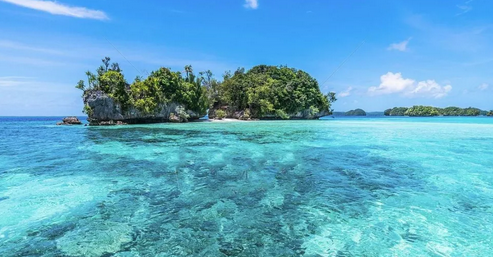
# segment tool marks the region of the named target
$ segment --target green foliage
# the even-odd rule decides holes
[[[145,114],[151,114],[155,112],[158,106],[158,104],[161,100],[158,94],[159,91],[156,84],[154,80],[149,80],[141,81],[140,79],[136,79],[130,87],[130,94],[132,98],[132,102],[134,107],[140,111]]]
[[[463,116],[479,116],[481,112],[481,110],[477,108],[469,107],[470,108],[466,108],[465,107]]]
[[[467,108],[451,107],[446,107],[448,108],[439,109],[441,115],[446,116],[479,116],[481,112],[481,110],[480,109],[471,107]]]
[[[360,109],[354,109],[356,110],[351,110],[345,113],[345,116],[366,116],[366,112],[364,110]]]
[[[384,115],[386,116],[390,116],[390,114],[392,110],[393,109],[387,109],[384,111]]]
[[[167,68],[160,68],[159,70],[152,72],[150,76],[143,81],[135,81],[130,87],[134,101],[141,99],[145,100],[146,106],[151,112],[156,110],[160,105],[174,102],[184,106],[188,109],[205,116],[205,114],[208,107],[207,90],[205,86],[202,86],[202,77],[195,77],[191,69],[191,66],[187,66],[186,69],[187,73],[187,77],[183,78],[179,72],[173,72]],[[145,109],[139,109],[142,111]]]
[[[130,97],[127,91],[127,83],[123,76],[120,72],[109,70],[102,75],[98,78],[99,82],[99,88],[115,100],[120,104],[123,110],[125,110],[129,107],[130,101],[129,103]]]
[[[179,117],[180,121],[184,121],[186,122],[190,116],[189,115],[186,111],[182,106],[178,106],[175,110],[177,116]]]
[[[477,108],[470,107],[466,108],[452,107],[440,108],[428,106],[413,106],[408,113],[408,108],[404,107],[395,107],[392,109],[388,109],[383,113],[387,116],[436,116],[440,115],[445,116],[478,116],[484,112]]]
[[[273,66],[259,65],[246,72],[244,68],[240,68],[233,73],[229,72],[224,74],[224,81],[220,82],[214,79],[211,70],[199,72],[199,77],[195,75],[192,66],[186,65],[184,76],[179,72],[173,72],[167,68],[161,68],[153,72],[146,78],[137,77],[131,85],[127,83],[118,64],[114,63],[110,64],[111,58],[105,57],[96,72],[86,72],[87,84],[81,80],[76,87],[87,93],[91,91],[102,91],[118,103],[124,111],[134,108],[143,113],[151,115],[160,111],[164,105],[175,103],[200,115],[205,115],[208,108],[226,105],[232,111],[244,111],[244,118],[257,118],[270,115],[285,118],[300,113],[307,114],[312,117],[321,112],[331,114],[331,103],[336,101],[335,93],[331,92],[326,95],[321,94],[317,81],[304,71],[294,69],[282,66]]]
[[[318,108],[314,106],[310,106],[309,109],[309,115],[312,116],[313,116],[320,112],[319,108]]]
[[[421,106],[414,106],[408,109],[405,113],[406,116],[415,116],[424,117],[435,116],[439,116],[440,114],[437,108],[430,106],[423,106],[419,105]]]
[[[248,109],[245,109],[243,116],[243,119],[250,119],[251,117],[250,109],[246,108]]]
[[[226,112],[222,110],[216,110],[215,113],[215,117],[220,120],[226,117]]]
[[[119,103],[123,111],[133,107],[146,114],[152,114],[158,112],[162,106],[166,104],[175,103],[195,112],[200,115],[205,115],[206,111],[209,106],[208,93],[208,87],[212,87],[217,88],[218,82],[212,79],[212,72],[202,73],[207,76],[207,82],[204,82],[204,76],[196,77],[190,65],[185,66],[186,78],[182,77],[180,72],[173,72],[167,68],[161,68],[151,73],[148,78],[143,79],[138,76],[132,84],[127,83],[117,62],[110,65],[110,58],[106,57],[102,60],[103,64],[97,69],[96,74],[90,72],[86,72],[88,85],[87,88],[82,80],[78,83],[76,87],[85,91],[99,90],[105,93]]]
[[[86,90],[86,87],[83,80],[79,80],[79,81],[76,86],[76,88],[81,90],[84,91]]]
[[[391,109],[389,113],[389,116],[404,116],[406,112],[409,109],[406,107],[395,107]]]
[[[89,116],[89,117],[92,116],[93,112],[93,111],[90,106],[86,104],[85,106],[84,104],[83,111],[81,111]]]
[[[278,67],[274,66],[260,65],[254,67],[246,72],[243,68],[239,68],[232,76],[229,72],[224,75],[224,80],[219,86],[216,97],[212,99],[218,106],[227,106],[233,110],[244,110],[248,108],[253,118],[258,118],[263,116],[281,113],[292,114],[308,110],[313,114],[323,111],[329,114],[331,103],[336,100],[334,93],[323,95],[320,91],[317,81],[304,71],[294,69],[282,66]]]
[[[493,110],[491,110],[485,115],[488,116],[493,116]]]
[[[278,117],[278,118],[286,120],[290,118],[288,114],[287,114],[282,110],[278,109],[277,111],[276,109],[276,117]]]

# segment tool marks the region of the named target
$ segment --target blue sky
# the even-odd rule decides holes
[[[55,2],[32,0],[0,0],[0,115],[70,115],[81,114],[82,105],[81,92],[74,88],[77,81],[85,78],[85,70],[95,70],[104,56],[109,56],[121,66],[128,81],[162,66],[178,70],[191,63],[195,71],[211,69],[218,78],[227,70],[234,70],[238,67],[249,68],[257,64],[286,65],[307,71],[318,80],[323,92],[335,91],[339,99],[333,106],[337,112],[361,107],[368,111],[377,111],[396,106],[409,106],[417,104],[440,106],[473,106],[488,110],[493,108],[493,1],[480,0],[354,1],[301,1],[247,0],[187,1],[178,0],[154,1],[92,1],[61,0]]]

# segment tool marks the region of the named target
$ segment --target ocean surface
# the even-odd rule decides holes
[[[0,117],[0,256],[120,256],[473,256],[493,256],[493,118],[481,117],[459,118],[343,118],[309,121],[208,122],[180,124],[160,124],[105,127],[54,126],[62,117]]]

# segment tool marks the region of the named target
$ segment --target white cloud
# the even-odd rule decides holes
[[[400,94],[406,97],[422,97],[441,98],[447,95],[452,89],[452,85],[440,86],[435,80],[429,80],[417,82],[412,79],[406,79],[402,77],[401,73],[395,73],[389,72],[386,74],[382,75],[380,79],[382,81],[378,87],[370,87],[367,92],[371,95],[394,94]]]
[[[7,87],[16,86],[29,83],[29,81],[30,77],[12,76],[7,76],[5,77],[0,77],[0,87]]]
[[[245,8],[256,9],[258,8],[258,0],[245,0],[244,8],[245,6]]]
[[[456,5],[460,10],[460,12],[455,15],[458,16],[469,12],[473,9],[471,5],[469,5],[469,4],[474,1],[472,0],[468,0],[462,5]]]
[[[11,41],[5,40],[0,40],[0,48],[2,48],[20,50],[32,51],[46,53],[51,54],[55,54],[59,55],[63,54],[62,52],[57,50],[45,48],[43,48],[35,46],[31,46],[18,42]]]
[[[484,83],[482,84],[477,88],[481,91],[484,91],[488,89],[489,88],[489,84]]]
[[[71,17],[92,19],[103,20],[109,19],[107,15],[103,11],[87,9],[88,8],[82,7],[69,6],[54,2],[50,1],[32,0],[0,0],[1,1],[11,3],[20,6],[28,8],[46,12],[57,15],[71,16]]]
[[[457,5],[457,8],[461,9],[460,10],[460,12],[455,15],[457,16],[467,13],[473,9],[471,6],[463,5]]]
[[[389,72],[380,77],[381,83],[378,87],[370,87],[368,91],[373,95],[385,94],[400,93],[411,87],[415,84],[415,81],[411,79],[404,79],[400,73],[395,73]]]
[[[452,86],[451,85],[441,86],[433,80],[425,80],[427,81],[422,81],[417,84],[413,89],[412,91],[406,92],[405,93],[406,96],[413,97],[424,97],[441,98],[445,96],[452,90]]]
[[[354,89],[352,87],[348,87],[346,90],[342,91],[337,94],[337,97],[346,97],[350,95],[352,90]]]
[[[407,51],[407,46],[411,38],[408,39],[399,43],[394,43],[390,45],[387,49],[388,50]]]

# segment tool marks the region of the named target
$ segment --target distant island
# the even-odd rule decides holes
[[[84,92],[82,96],[84,104],[83,112],[87,114],[90,125],[105,125],[168,122],[184,122],[197,119],[208,114],[210,118],[230,118],[246,120],[255,119],[317,119],[332,113],[331,104],[336,101],[335,93],[331,92],[326,95],[322,94],[317,81],[306,72],[284,66],[276,66],[258,65],[247,71],[242,68],[237,69],[234,73],[226,72],[222,82],[214,79],[211,71],[199,72],[198,77],[193,71],[192,66],[185,66],[185,73],[171,71],[168,67],[153,71],[147,78],[137,77],[132,84],[128,84],[117,62],[110,64],[110,57],[105,57],[101,66],[97,69],[96,73],[86,72],[87,80],[80,80],[76,87]]]
[[[352,110],[345,112],[344,116],[366,116],[367,114],[364,110],[357,108],[359,109]]]
[[[441,108],[430,106],[423,106],[419,105],[408,108],[409,107],[393,107],[395,108],[385,110],[384,113],[385,116],[400,116],[421,117],[444,116],[478,116],[482,115],[493,116],[493,111],[484,111],[477,108],[469,107],[468,108],[452,107]]]

